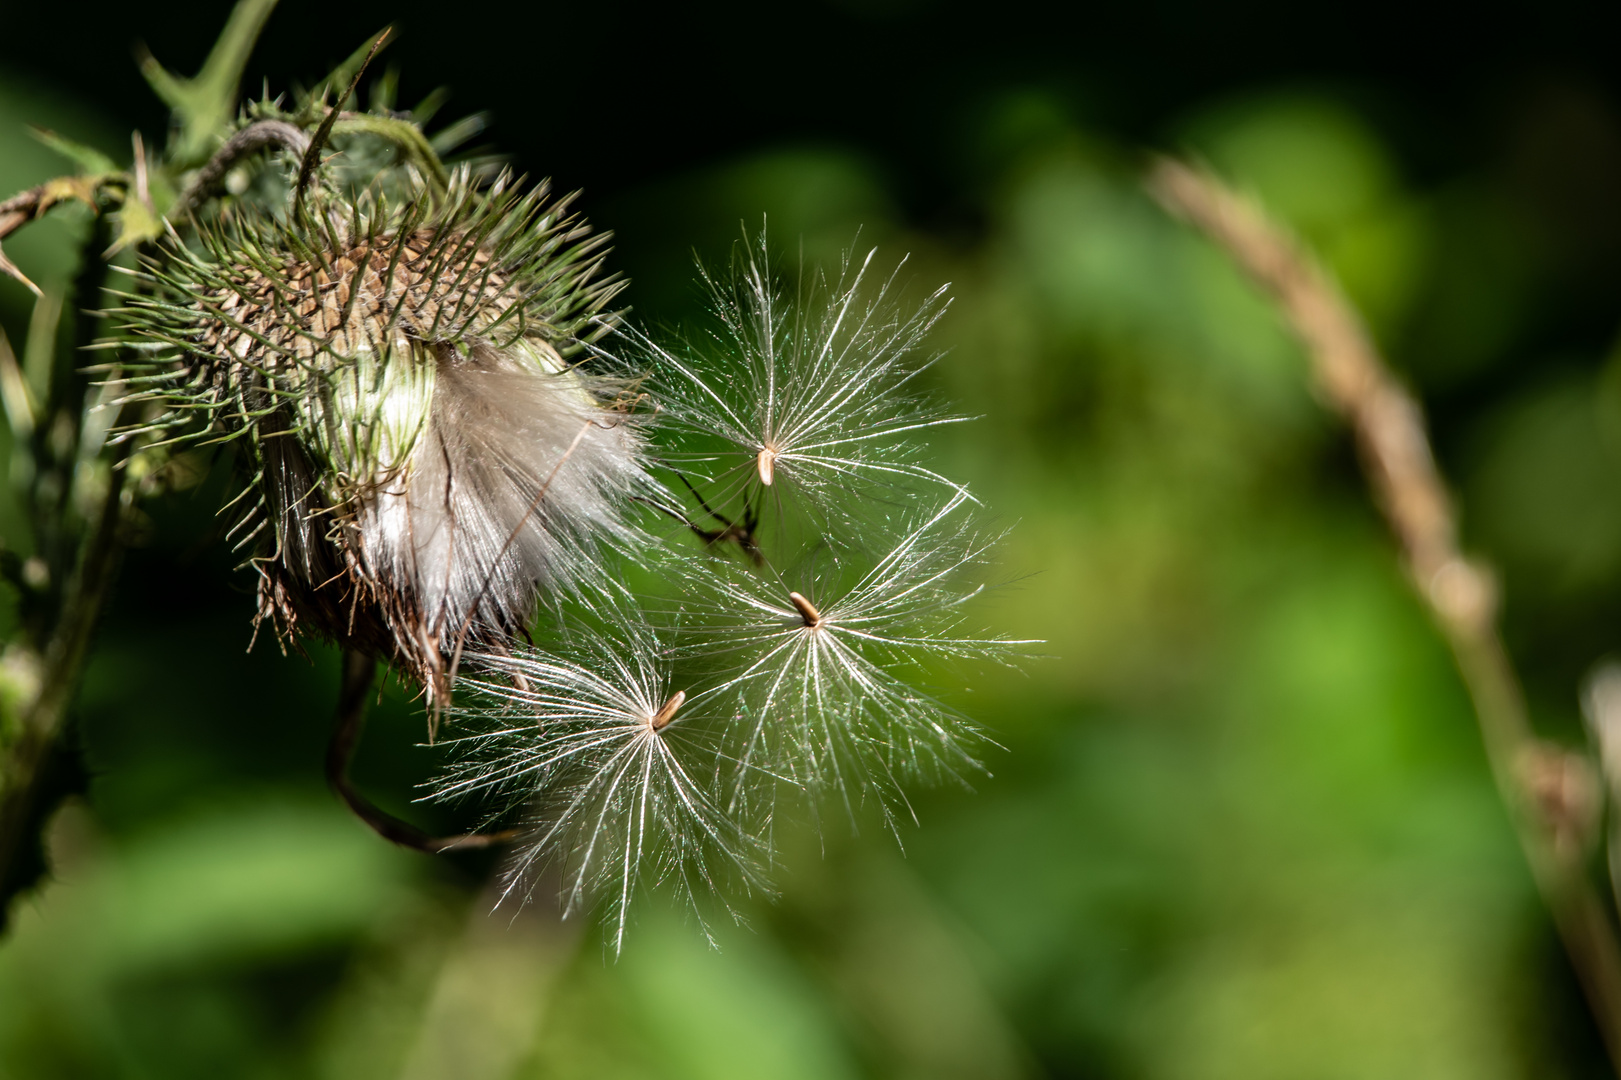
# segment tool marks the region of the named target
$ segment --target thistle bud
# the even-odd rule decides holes
[[[150,341],[140,397],[157,406],[141,431],[174,431],[177,442],[228,441],[239,446],[250,492],[238,530],[255,545],[260,614],[284,637],[307,632],[390,661],[418,679],[435,702],[447,691],[450,658],[468,643],[495,647],[526,627],[542,590],[574,590],[602,578],[600,547],[632,537],[621,510],[645,480],[642,445],[623,382],[590,374],[567,357],[616,289],[598,275],[601,241],[538,190],[518,196],[504,180],[481,193],[465,173],[453,179],[448,193],[392,207],[379,194],[356,197],[317,192],[289,216],[248,212],[226,217],[189,247],[176,238],[146,269],[150,293],[125,308],[131,330]]]

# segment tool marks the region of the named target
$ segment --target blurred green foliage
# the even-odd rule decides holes
[[[750,928],[724,928],[718,953],[653,900],[615,963],[592,933],[539,907],[489,915],[488,860],[426,860],[388,849],[319,789],[321,751],[337,682],[333,656],[282,659],[266,641],[245,657],[251,601],[216,533],[217,481],[151,506],[146,545],[132,555],[82,693],[75,728],[94,780],[52,827],[56,880],[20,903],[0,955],[0,1077],[181,1077],[986,1078],[1550,1077],[1599,1075],[1602,1060],[1490,783],[1466,697],[1365,496],[1346,438],[1313,399],[1300,352],[1222,257],[1159,213],[1137,188],[1135,155],[1077,122],[1058,99],[1027,90],[989,100],[960,136],[980,228],[933,232],[904,220],[878,166],[843,146],[779,146],[658,179],[586,209],[614,229],[640,314],[677,325],[696,303],[689,253],[719,262],[743,223],[766,221],[786,262],[835,259],[860,229],[920,292],[954,281],[934,388],[978,417],[937,447],[1010,525],[1005,581],[980,612],[1001,631],[1046,640],[1020,672],[986,670],[942,688],[1003,743],[978,790],[922,793],[904,854],[882,833],[789,834],[780,901],[747,905]],[[1166,136],[1255,192],[1314,243],[1419,389],[1452,393],[1544,358],[1513,353],[1548,300],[1549,246],[1492,176],[1417,188],[1357,109],[1331,97],[1280,93],[1196,108]],[[1575,678],[1615,641],[1605,619],[1621,591],[1621,374],[1600,354],[1549,362],[1547,379],[1447,409],[1441,431],[1474,544],[1501,564],[1536,704],[1548,729],[1575,738]],[[436,758],[405,695],[389,691],[355,774],[392,811],[427,816],[407,800]],[[0,87],[0,187],[20,188],[56,167],[20,126],[39,121],[111,150],[100,127],[9,84]],[[72,221],[27,232],[7,248],[43,284],[68,274]],[[0,289],[0,321],[18,341],[27,311],[17,288]]]

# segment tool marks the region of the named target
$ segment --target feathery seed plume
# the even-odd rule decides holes
[[[767,891],[759,868],[765,855],[761,842],[714,798],[715,726],[707,714],[714,695],[671,689],[654,637],[628,624],[612,637],[592,631],[572,635],[565,655],[550,655],[528,647],[470,657],[480,674],[463,677],[448,717],[466,732],[446,741],[459,759],[434,787],[433,798],[450,799],[493,791],[508,804],[527,806],[528,827],[508,867],[507,894],[531,889],[547,866],[560,870],[565,913],[600,895],[608,900],[611,944],[621,946],[632,894],[644,884],[665,883],[695,906],[699,895],[715,891],[723,879],[736,879],[748,890]]]
[[[701,272],[711,299],[712,326],[669,347],[643,338],[638,351],[648,369],[647,389],[659,404],[667,432],[657,456],[698,499],[694,519],[723,523],[719,538],[749,540],[770,505],[781,519],[809,516],[823,535],[849,533],[847,526],[878,504],[925,487],[959,487],[923,464],[919,434],[963,419],[943,412],[917,382],[937,357],[921,353],[924,339],[947,306],[944,286],[908,312],[895,298],[900,265],[885,278],[872,282],[873,250],[859,261],[848,257],[831,280],[816,269],[803,273],[793,295],[773,278],[763,229],[757,242],[737,248],[730,277]]]

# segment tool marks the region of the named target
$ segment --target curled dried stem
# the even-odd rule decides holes
[[[299,218],[304,203],[305,193],[320,162],[320,151],[330,134],[344,105],[354,94],[367,68],[390,35],[391,28],[385,28],[372,41],[368,53],[355,72],[348,86],[333,108],[329,110],[305,148],[294,190],[293,218]]]
[[[36,219],[57,202],[70,197],[82,198],[92,202],[83,182],[75,183],[79,178],[59,178],[21,192],[0,202],[0,242],[27,223]],[[27,287],[38,297],[44,296],[42,290],[31,280],[0,249],[0,275],[11,276]]]
[[[363,730],[368,700],[374,680],[376,663],[371,657],[353,651],[345,653],[337,722],[327,750],[326,771],[328,782],[356,816],[382,837],[401,846],[431,854],[485,848],[508,842],[521,834],[517,829],[443,837],[436,837],[382,810],[354,788],[349,776],[349,767]]]
[[[262,119],[243,128],[229,138],[195,176],[175,204],[169,215],[172,219],[182,217],[196,210],[223,182],[230,170],[237,162],[254,153],[272,147],[279,147],[302,159],[308,152],[310,137],[296,126],[284,120]]]
[[[1455,515],[1431,450],[1421,407],[1385,366],[1361,319],[1331,278],[1287,230],[1207,171],[1164,158],[1151,167],[1146,186],[1160,204],[1214,241],[1269,297],[1307,350],[1321,394],[1352,428],[1373,495],[1397,539],[1413,583],[1447,639],[1471,697],[1496,783],[1513,816],[1517,834],[1605,1041],[1613,1065],[1621,1070],[1621,952],[1611,920],[1586,874],[1582,857],[1588,837],[1572,836],[1571,828],[1590,817],[1566,794],[1582,787],[1565,781],[1581,772],[1572,755],[1539,739],[1530,725],[1520,684],[1497,627],[1496,589],[1488,569],[1459,550]]]

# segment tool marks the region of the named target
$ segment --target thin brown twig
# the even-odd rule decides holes
[[[1307,350],[1321,393],[1353,430],[1374,497],[1399,542],[1409,575],[1446,637],[1473,702],[1493,775],[1617,1071],[1621,1073],[1621,949],[1610,917],[1586,873],[1585,856],[1597,816],[1590,767],[1584,759],[1538,739],[1531,725],[1520,685],[1497,626],[1496,590],[1489,569],[1460,552],[1454,511],[1433,457],[1422,410],[1382,361],[1361,319],[1329,276],[1289,232],[1206,170],[1164,158],[1153,165],[1146,180],[1150,193],[1171,213],[1191,223],[1220,246],[1273,301]]]
[[[231,136],[201,169],[167,215],[172,219],[179,219],[197,208],[223,183],[228,172],[239,160],[262,149],[280,147],[302,159],[309,149],[310,137],[290,122],[274,119],[263,119],[248,125]]]
[[[375,675],[376,661],[361,653],[349,650],[344,656],[337,722],[327,750],[326,773],[329,784],[344,800],[354,814],[381,836],[401,846],[431,854],[485,848],[510,841],[521,833],[516,829],[442,837],[436,837],[382,810],[354,788],[349,776],[349,767],[363,730],[366,711]]]
[[[55,204],[68,200],[81,200],[94,209],[98,192],[108,187],[123,187],[129,182],[121,173],[105,176],[64,176],[50,180],[0,201],[0,242],[26,224],[39,218]],[[12,276],[40,297],[44,294],[0,249],[0,275]]]
[[[306,189],[320,163],[320,151],[330,135],[344,105],[354,94],[369,65],[390,35],[393,27],[385,27],[373,40],[366,56],[354,74],[348,87],[327,114],[310,139],[303,155],[294,191],[294,202],[292,217],[296,220],[302,220],[301,212]]]
[[[0,241],[43,212],[41,205],[46,196],[46,185],[42,184],[0,202]],[[0,275],[9,275],[21,282],[38,296],[43,295],[38,286],[23,274],[21,270],[0,250]]]

